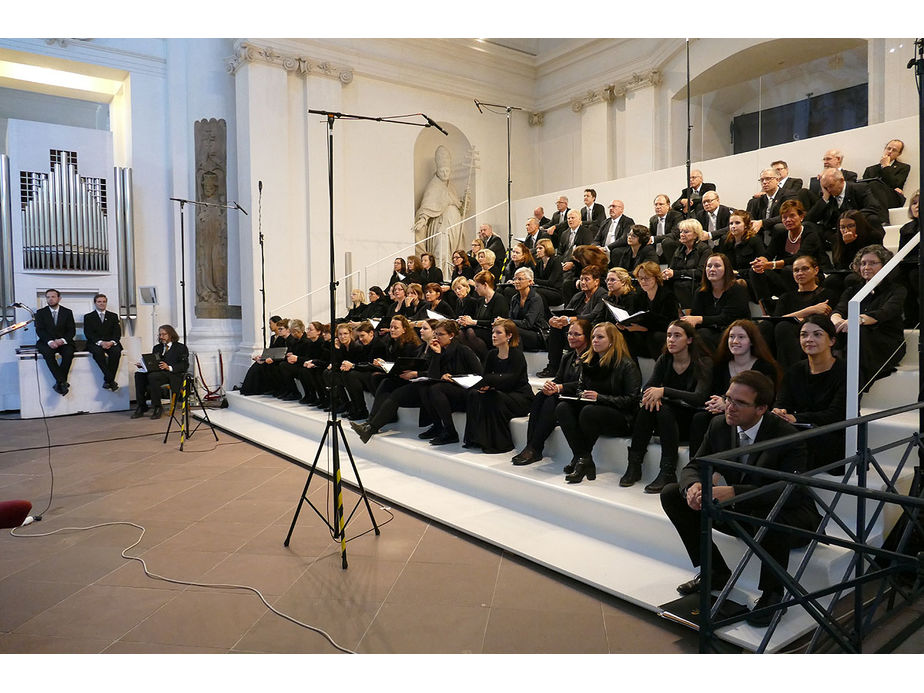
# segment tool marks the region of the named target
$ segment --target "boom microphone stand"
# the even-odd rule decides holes
[[[509,105],[493,104],[482,102],[475,99],[475,104],[478,108],[479,112],[483,113],[482,106],[501,108],[505,109],[506,115],[507,169],[507,199],[508,221],[508,239],[506,256],[502,272],[510,258],[510,252],[512,244],[512,221],[511,198],[511,187],[512,183],[511,170],[511,110],[523,110],[522,108]]]
[[[335,540],[339,540],[341,547],[341,561],[343,570],[348,568],[345,533],[346,528],[359,506],[360,500],[364,502],[377,536],[380,533],[343,429],[333,398],[334,381],[331,387],[331,406],[327,423],[283,546],[288,547],[303,504],[307,503],[327,526]],[[325,116],[328,130],[328,175],[330,216],[329,239],[330,260],[329,277],[329,302],[331,321],[336,315],[336,278],[335,257],[333,156],[334,148],[333,130],[336,119],[367,120],[425,127],[435,127],[448,137],[447,132],[425,114],[412,114],[426,119],[426,124],[410,122],[396,119],[411,116],[372,117],[309,109],[307,113]],[[332,524],[307,497],[309,487],[316,470],[321,453],[329,436],[332,448],[332,475],[334,487],[334,516]],[[341,440],[349,458],[360,493],[360,498],[350,513],[349,518],[344,518],[341,471],[339,445]],[[334,362],[336,338],[331,338],[331,362]]]
[[[258,183],[258,236],[260,248],[261,274],[261,289],[260,289],[262,304],[262,325],[263,343],[264,349],[268,347],[267,334],[266,303],[265,278],[264,236],[262,230],[262,195],[263,183],[261,179]]]

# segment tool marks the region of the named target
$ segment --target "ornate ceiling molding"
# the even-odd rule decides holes
[[[334,65],[328,61],[318,61],[308,57],[279,51],[272,48],[261,46],[251,42],[242,42],[235,45],[235,55],[227,60],[227,71],[233,75],[243,66],[248,63],[260,61],[283,68],[287,71],[302,75],[312,74],[337,78],[344,85],[352,83],[354,75],[351,68]]]
[[[533,112],[528,115],[528,123],[530,127],[541,127],[544,122],[544,112]]]
[[[570,104],[572,112],[579,113],[587,106],[599,102],[611,103],[618,97],[625,96],[627,92],[634,91],[649,87],[655,87],[661,84],[662,76],[659,70],[650,70],[640,73],[633,73],[630,79],[619,83],[607,85],[599,89],[587,91],[585,95],[572,98]]]

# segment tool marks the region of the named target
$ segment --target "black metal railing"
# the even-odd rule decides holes
[[[700,652],[712,652],[716,631],[745,619],[745,613],[726,618],[716,617],[751,557],[755,555],[781,580],[785,591],[781,603],[765,608],[774,615],[756,652],[766,652],[785,608],[800,605],[818,624],[805,651],[816,651],[821,643],[845,652],[860,653],[864,637],[882,620],[874,618],[884,604],[888,613],[915,600],[924,590],[924,553],[908,548],[914,532],[924,536],[921,514],[924,507],[920,460],[924,457],[924,446],[920,431],[872,450],[868,446],[869,423],[924,408],[924,403],[915,403],[804,431],[773,440],[698,458],[703,489],[701,549],[702,572]],[[787,446],[856,425],[858,454],[797,474],[757,467],[732,460],[746,454],[752,457],[764,450]],[[713,605],[710,597],[712,529],[716,522],[722,522],[722,531],[741,540],[748,548]],[[801,581],[819,546],[852,554],[841,578],[819,589],[808,589]],[[759,543],[770,530],[787,532],[809,541],[793,574],[773,560]],[[823,518],[814,532],[783,523],[777,518],[788,497],[797,489],[812,496]],[[713,472],[742,471],[765,478],[767,483],[722,503],[712,497]],[[766,518],[745,514],[733,509],[737,502],[779,494]],[[918,462],[909,492],[903,493],[896,487],[914,451]],[[901,509],[888,541],[874,532],[879,521],[888,529],[884,514],[888,508]],[[876,458],[885,452],[905,446],[898,465],[889,473]],[[843,596],[852,589],[854,597],[847,624],[834,611],[844,609]],[[850,507],[850,498],[855,499],[856,518],[852,525],[843,519],[843,509]],[[839,481],[820,477],[844,468]],[[837,528],[846,538],[826,533]],[[884,490],[871,489],[870,479]],[[874,587],[875,593],[870,597],[868,586]]]

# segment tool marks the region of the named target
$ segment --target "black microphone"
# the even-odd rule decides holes
[[[260,193],[262,193],[263,185],[263,184],[262,180],[259,180],[258,183],[258,189]]]
[[[420,115],[426,119],[428,123],[428,126],[432,126],[439,130],[442,133],[448,137],[448,132],[445,130],[433,120],[425,114],[421,113]]]
[[[238,210],[249,216],[249,215],[246,210],[245,210],[235,201],[233,203],[237,210]]]
[[[26,306],[19,302],[15,302],[9,307],[16,307],[24,309],[26,309]]]
[[[474,99],[474,102],[479,111],[479,112],[483,114],[483,111],[480,102],[476,99]]]

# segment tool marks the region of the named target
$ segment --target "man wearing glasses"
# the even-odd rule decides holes
[[[765,247],[769,247],[775,229],[782,233],[782,229],[780,208],[783,202],[796,196],[784,193],[779,187],[779,173],[771,167],[761,171],[759,181],[763,195],[748,201],[747,211],[752,220],[752,228],[761,233]]]
[[[797,432],[793,426],[769,412],[775,396],[771,379],[755,371],[744,371],[732,378],[726,393],[724,415],[714,418],[696,455],[682,470],[678,483],[666,485],[661,494],[662,506],[678,533],[694,566],[700,566],[700,512],[703,501],[703,492],[697,458],[782,437]],[[802,442],[739,457],[737,461],[750,466],[800,474],[808,468],[806,446]],[[820,517],[811,496],[797,487],[791,493],[775,519],[781,523],[811,531],[818,528]],[[768,477],[729,469],[724,476],[714,473],[712,496],[716,501],[723,502],[773,482]],[[762,563],[759,582],[760,596],[747,622],[756,627],[768,626],[774,611],[753,612],[778,604],[782,600],[783,584],[766,564]],[[808,539],[783,531],[766,533],[761,545],[779,566],[787,567],[790,549],[807,544]],[[734,504],[733,511],[765,518],[781,494],[780,490]],[[720,591],[730,577],[731,571],[713,542],[711,589]],[[678,592],[685,595],[699,592],[702,575],[678,586]],[[715,522],[715,528],[724,532],[728,527],[722,522]],[[755,525],[744,525],[753,534],[759,528]]]

